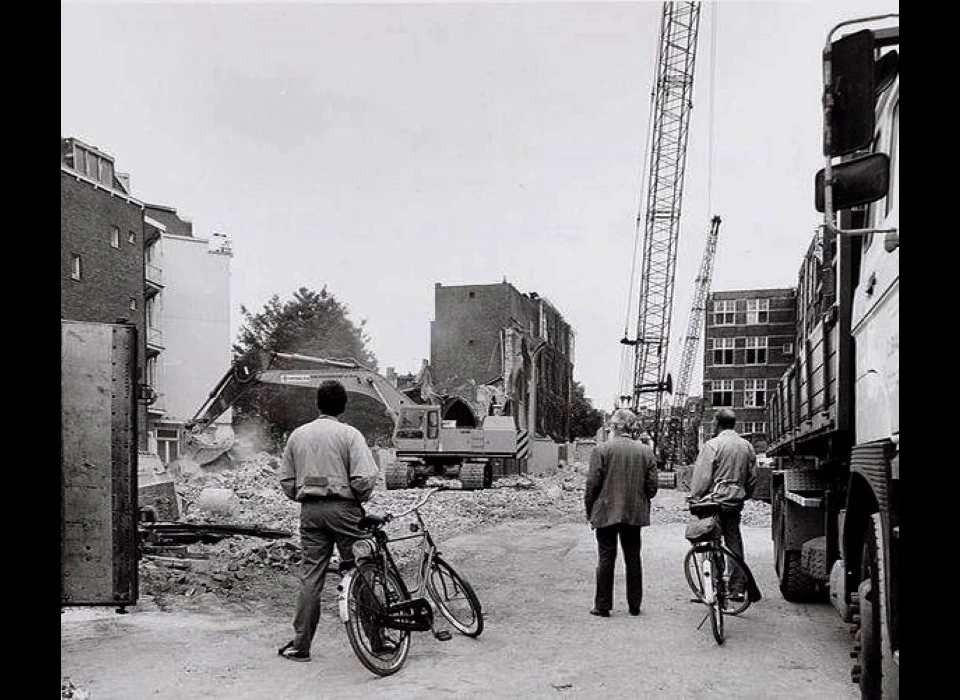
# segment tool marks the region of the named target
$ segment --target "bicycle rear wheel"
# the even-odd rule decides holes
[[[347,618],[344,624],[353,651],[367,669],[380,676],[392,675],[401,669],[409,655],[410,631],[382,628],[377,621],[390,605],[406,599],[402,583],[393,572],[383,570],[376,562],[361,562],[350,575],[346,590]]]
[[[699,602],[706,603],[704,591],[703,572],[703,557],[706,555],[695,547],[691,547],[688,551],[684,558],[683,567],[685,578],[691,590],[696,598]]]
[[[464,579],[445,561],[439,555],[435,555],[427,575],[427,591],[438,609],[454,628],[464,635],[476,638],[482,633],[484,625],[479,599],[469,583]]]
[[[723,554],[717,550],[710,553],[710,565],[705,574],[711,579],[707,582],[707,594],[709,610],[709,614],[713,635],[718,645],[722,645],[724,641],[724,607],[726,598],[723,581]],[[712,586],[712,595],[710,590]]]

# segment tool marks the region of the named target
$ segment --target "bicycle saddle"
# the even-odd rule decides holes
[[[721,505],[713,501],[690,501],[688,504],[689,513],[698,517],[707,517],[711,515],[719,515],[722,511]]]

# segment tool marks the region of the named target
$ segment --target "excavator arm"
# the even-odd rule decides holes
[[[254,351],[238,359],[218,382],[187,427],[190,432],[195,434],[203,431],[236,402],[245,393],[254,386],[266,384],[293,387],[317,388],[324,380],[338,380],[349,393],[360,394],[380,401],[395,420],[402,408],[420,403],[394,386],[383,376],[353,359],[338,360],[288,353]],[[281,368],[280,364],[311,364],[310,368]]]

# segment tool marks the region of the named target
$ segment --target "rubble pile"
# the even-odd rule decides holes
[[[152,599],[162,608],[175,604],[234,604],[258,606],[290,603],[296,584],[291,568],[300,561],[298,530],[298,506],[283,495],[277,479],[279,460],[271,454],[255,453],[229,467],[177,476],[176,491],[182,502],[182,520],[189,523],[234,524],[287,531],[291,536],[277,541],[242,535],[227,537],[215,543],[190,545],[185,555],[178,557],[143,556],[140,567],[140,597]],[[446,489],[433,494],[420,511],[437,542],[483,526],[511,520],[544,520],[552,522],[584,522],[583,497],[587,465],[577,461],[544,476],[508,476],[495,480],[491,488],[478,491],[457,490],[458,482],[428,481],[427,486],[444,484]],[[424,498],[426,489],[386,490],[381,482],[365,509],[375,514],[402,513]],[[684,490],[662,488],[652,504],[652,524],[680,523],[688,521]],[[748,526],[769,526],[770,511],[767,503],[751,501],[744,508],[743,523]],[[414,552],[415,540],[394,548],[402,565]],[[406,529],[413,516],[389,523],[387,532],[398,533]]]

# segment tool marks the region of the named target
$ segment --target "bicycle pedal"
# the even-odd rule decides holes
[[[434,633],[434,637],[439,641],[448,641],[452,639],[452,635],[449,630],[435,630]]]

